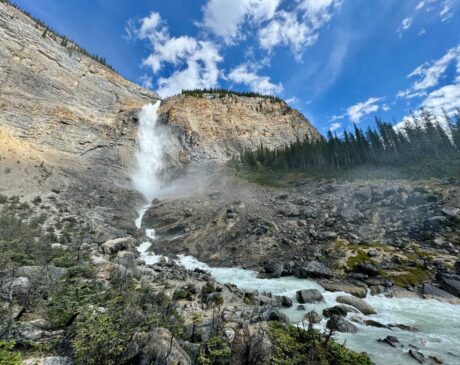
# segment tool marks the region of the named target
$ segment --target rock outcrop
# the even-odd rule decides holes
[[[320,134],[304,116],[296,110],[291,108],[284,102],[273,98],[242,96],[229,93],[224,95],[216,93],[211,93],[198,96],[188,95],[175,96],[165,100],[162,104],[160,110],[160,117],[163,124],[167,126],[173,137],[176,155],[171,157],[175,164],[191,161],[210,162],[223,162],[238,154],[244,148],[254,148],[262,144],[267,147],[272,148],[279,147],[298,139],[302,140],[306,137],[315,140],[321,138]]]

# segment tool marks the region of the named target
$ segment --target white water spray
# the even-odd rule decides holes
[[[163,168],[163,142],[157,128],[158,115],[158,111],[161,101],[157,101],[154,105],[148,104],[143,107],[140,114],[137,141],[137,147],[135,155],[135,170],[132,178],[133,184],[136,190],[143,194],[149,203],[156,195],[161,185],[161,181],[159,176]]]
[[[163,149],[164,145],[157,126],[158,116],[158,111],[160,104],[159,100],[154,105],[148,104],[143,107],[140,114],[135,157],[135,169],[132,179],[134,188],[142,194],[149,203],[140,208],[135,224],[137,228],[141,228],[143,216],[150,206],[152,200],[157,195],[161,185],[160,174],[163,168]],[[149,251],[151,245],[151,241],[145,241],[137,248],[144,262],[149,265],[157,263],[160,258]],[[155,238],[155,229],[145,229],[145,235],[152,240]]]

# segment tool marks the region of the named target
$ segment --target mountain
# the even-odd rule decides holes
[[[0,37],[2,45],[0,52],[0,149],[2,174],[0,192],[32,198],[56,190],[78,209],[84,211],[98,221],[101,228],[107,223],[114,228],[111,235],[118,235],[122,230],[133,229],[135,207],[141,204],[141,198],[133,190],[130,180],[133,164],[139,111],[142,106],[159,100],[159,96],[125,79],[71,42],[7,3],[0,2]],[[192,161],[226,161],[243,147],[258,146],[261,142],[268,147],[277,147],[305,136],[320,138],[319,132],[299,113],[283,102],[261,97],[243,97],[230,94],[224,97],[209,94],[200,96],[181,95],[164,100],[160,110],[160,120],[170,141],[166,153],[170,167],[180,168]]]

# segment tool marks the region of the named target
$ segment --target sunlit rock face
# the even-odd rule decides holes
[[[107,221],[115,227],[126,220],[125,214],[135,214],[135,210],[130,208],[131,201],[135,204],[129,179],[137,130],[138,112],[145,104],[159,100],[158,96],[123,78],[108,68],[77,51],[72,43],[63,44],[62,40],[10,5],[0,3],[0,110],[0,168],[2,172],[0,180],[0,192],[11,195],[35,196],[49,194],[52,190],[59,191],[69,205],[75,204],[75,209],[85,210],[99,222]]]
[[[305,137],[315,140],[321,138],[320,134],[304,116],[296,110],[289,107],[284,101],[261,97],[238,96],[231,94],[223,95],[206,93],[199,96],[187,95],[176,96],[163,101],[160,110],[160,122],[167,126],[173,137],[176,155],[170,156],[174,163],[194,161],[221,163],[238,154],[242,148],[254,148],[262,144],[267,147],[272,148],[283,146],[298,139],[302,141]]]

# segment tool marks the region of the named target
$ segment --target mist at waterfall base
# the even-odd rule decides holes
[[[359,319],[371,319],[384,324],[403,324],[416,327],[421,332],[413,332],[372,327],[359,323],[355,323],[359,330],[356,334],[337,333],[336,339],[353,350],[368,353],[375,365],[402,364],[410,365],[416,363],[407,353],[411,346],[415,346],[427,356],[435,356],[443,361],[443,364],[460,364],[460,306],[440,302],[436,300],[425,300],[417,298],[387,298],[381,295],[377,296],[368,295],[365,300],[375,308],[377,314],[369,316],[355,315]],[[311,280],[292,277],[283,277],[276,279],[258,278],[258,272],[237,268],[213,268],[190,256],[179,255],[176,262],[191,270],[198,268],[208,271],[216,281],[222,284],[230,283],[236,285],[240,290],[264,292],[269,292],[273,295],[285,295],[294,301],[294,306],[287,309],[281,309],[293,323],[300,323],[307,312],[314,310],[320,313],[324,309],[338,304],[336,300],[338,295],[349,295],[341,292],[327,292],[318,284]],[[163,157],[166,139],[162,137],[157,125],[159,102],[154,105],[145,105],[140,114],[135,163],[136,168],[133,175],[133,185],[145,198],[147,202],[139,211],[136,226],[141,229],[142,217],[150,206],[152,199],[167,194],[185,194],[188,189],[177,188],[187,180],[183,180],[173,188],[174,184],[166,186],[162,183],[161,172],[164,168]],[[150,251],[151,241],[155,239],[155,230],[146,228],[145,235],[148,239],[139,245],[140,259],[147,265],[154,265],[165,258]],[[304,306],[306,310],[297,310],[296,290],[319,289],[325,298],[324,302]],[[396,336],[401,342],[401,348],[394,348],[376,340],[389,335]],[[323,320],[317,327],[323,331],[327,320]]]

